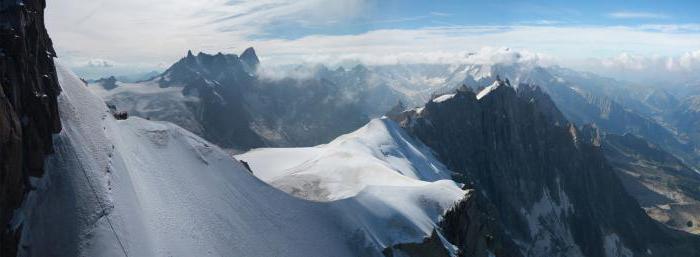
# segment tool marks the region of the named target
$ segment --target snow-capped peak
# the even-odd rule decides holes
[[[479,100],[481,99],[498,88],[499,87],[504,85],[504,83],[502,81],[498,80],[494,82],[489,86],[481,90],[477,95],[477,100]]]

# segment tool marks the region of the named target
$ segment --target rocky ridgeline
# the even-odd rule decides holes
[[[253,48],[249,48],[240,54],[212,54],[188,52],[186,56],[175,63],[163,73],[151,79],[136,84],[143,88],[149,88],[159,94],[144,94],[135,90],[109,90],[116,88],[108,79],[93,83],[106,89],[103,96],[107,102],[132,115],[157,120],[173,122],[225,148],[243,150],[267,146],[311,146],[325,143],[338,136],[363,126],[370,120],[362,108],[370,93],[355,87],[344,87],[326,79],[312,77],[275,79],[259,75],[257,70],[260,62]],[[172,97],[171,90],[180,90],[182,97]],[[142,105],[150,108],[137,108]],[[159,86],[160,90],[152,89]]]
[[[590,131],[579,129],[567,122],[547,95],[536,87],[520,85],[518,92],[501,80],[477,95],[465,86],[453,96],[431,101],[423,107],[393,117],[406,129],[436,151],[441,161],[475,187],[494,210],[490,217],[497,219],[497,224],[488,225],[495,229],[488,233],[474,233],[482,237],[492,237],[503,243],[508,242],[503,235],[514,242],[524,256],[611,256],[688,256],[697,256],[700,252],[700,238],[665,228],[648,217],[634,198],[629,195],[600,150],[600,137]],[[459,216],[452,213],[446,235],[449,240],[462,249],[474,249],[475,239],[465,240],[463,232],[470,232],[469,218],[454,218]],[[500,250],[495,256],[512,256],[506,251]],[[462,227],[462,232],[448,232]],[[499,227],[505,229],[503,233],[498,232]]]
[[[25,194],[29,189],[29,176],[42,176],[45,155],[52,152],[52,134],[59,132],[61,128],[57,107],[57,96],[60,92],[53,60],[55,53],[45,28],[43,15],[45,6],[45,0],[0,0],[0,222],[3,226],[0,242],[0,256],[14,256],[19,235],[18,227],[22,225],[15,221],[11,222],[13,211],[20,206]]]

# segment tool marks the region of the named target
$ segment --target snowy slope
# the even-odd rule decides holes
[[[430,234],[443,212],[463,197],[466,192],[462,191],[455,182],[449,180],[450,172],[434,157],[429,149],[409,136],[393,121],[386,119],[375,119],[355,132],[341,136],[328,144],[306,148],[274,148],[253,150],[236,157],[249,163],[255,175],[281,190],[305,199],[327,202],[343,206],[347,204],[358,204],[363,207],[351,207],[355,219],[361,224],[367,224],[367,229],[377,241],[384,244],[403,241],[415,241]]]
[[[154,122],[138,118],[119,121],[113,119],[103,101],[90,92],[78,78],[65,68],[58,66],[59,77],[63,90],[59,100],[64,129],[56,138],[56,153],[48,159],[46,176],[32,182],[36,188],[29,196],[19,216],[25,220],[20,256],[380,256],[383,248],[395,243],[420,241],[433,226],[438,216],[464,193],[451,182],[443,181],[432,183],[416,181],[395,183],[393,187],[367,187],[352,198],[324,203],[303,200],[271,187],[255,177],[225,152],[191,133],[170,123]],[[405,166],[405,160],[391,162]]]
[[[161,121],[170,121],[180,125],[184,128],[197,134],[201,134],[205,131],[197,119],[196,108],[192,108],[201,100],[195,96],[187,96],[182,93],[183,88],[178,86],[168,87],[160,87],[155,79],[148,81],[136,83],[127,83],[117,82],[117,87],[110,89],[106,89],[98,84],[91,84],[88,88],[107,102],[112,104],[120,111],[126,111],[132,116],[136,116]]]
[[[495,81],[494,83],[480,91],[476,96],[477,99],[479,100],[486,96],[490,93],[498,88],[501,84],[499,81]]]

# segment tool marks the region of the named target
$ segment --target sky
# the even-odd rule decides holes
[[[189,50],[211,52],[238,53],[250,46],[254,47],[264,64],[322,63],[336,65],[350,61],[372,64],[417,63],[459,63],[467,53],[506,47],[520,51],[535,53],[546,63],[607,73],[623,72],[647,75],[652,71],[672,74],[700,72],[700,1],[662,1],[658,0],[612,1],[506,1],[338,0],[98,0],[52,0],[47,3],[47,26],[62,63],[71,67],[79,74],[88,78],[109,75],[118,75],[165,69]]]

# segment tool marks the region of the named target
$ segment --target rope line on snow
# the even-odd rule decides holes
[[[101,208],[101,212],[109,224],[110,228],[119,244],[122,251],[126,257],[129,257],[126,250],[113,225],[109,217],[104,204],[100,200],[99,194],[98,194],[96,189],[92,183],[88,175],[86,170],[81,163],[76,151],[72,151],[76,161],[78,165],[86,179],[88,184],[92,191],[100,208]],[[71,145],[73,145],[72,143],[71,141]]]

